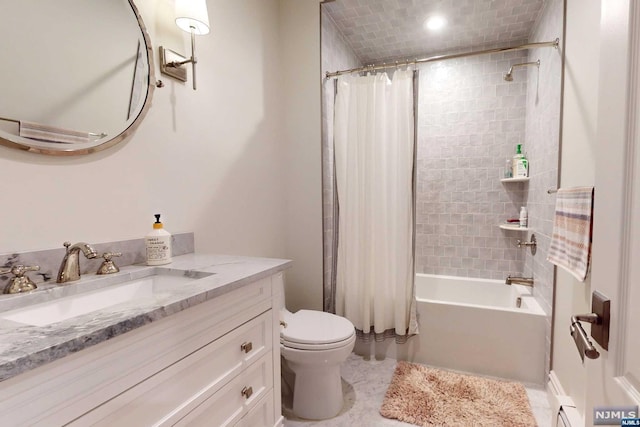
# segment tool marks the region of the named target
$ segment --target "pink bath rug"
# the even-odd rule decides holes
[[[521,383],[503,381],[446,371],[407,362],[399,361],[397,365],[390,385],[386,393],[380,412],[382,416],[421,426],[456,427],[467,426],[472,427],[487,427],[510,426],[533,427],[537,425],[531,410],[525,388]]]

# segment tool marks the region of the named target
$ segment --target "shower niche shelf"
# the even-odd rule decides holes
[[[500,229],[511,231],[526,232],[532,230],[528,227],[520,227],[518,222],[513,223],[503,223],[498,225]],[[530,177],[513,177],[511,178],[504,178],[500,180],[503,183],[527,183],[530,179]],[[514,188],[512,186],[510,189],[508,185],[504,190],[509,191]]]
[[[529,231],[532,230],[528,227],[520,227],[519,225],[505,224],[501,224],[500,223],[499,228],[506,230],[513,231]]]
[[[528,177],[518,177],[516,178],[505,178],[501,179],[501,182],[505,183],[516,182],[527,182],[531,179]]]

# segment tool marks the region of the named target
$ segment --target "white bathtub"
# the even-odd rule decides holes
[[[505,285],[503,281],[422,274],[416,274],[417,311],[419,324],[419,335],[409,341],[414,341],[408,358],[413,361],[440,367],[538,384],[543,384],[545,377],[545,331],[546,317],[542,309],[531,295],[530,288],[517,285]],[[518,298],[521,302],[517,308]]]

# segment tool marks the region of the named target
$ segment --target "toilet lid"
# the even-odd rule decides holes
[[[355,332],[353,324],[345,318],[332,314],[319,311],[307,310],[301,310],[286,317],[287,327],[280,327],[281,338],[286,341],[291,343],[312,344],[323,344],[340,342],[349,339]]]

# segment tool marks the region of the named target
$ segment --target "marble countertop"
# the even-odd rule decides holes
[[[28,294],[0,296],[0,382],[32,369],[168,316],[288,268],[291,264],[289,260],[201,254],[187,254],[173,258],[172,264],[156,267],[134,265],[121,268],[119,273],[101,276],[86,274],[78,281],[62,285],[48,285]],[[27,325],[5,319],[4,315],[15,310],[32,306],[58,298],[76,295],[114,285],[124,281],[147,276],[155,271],[176,275],[184,275],[195,279],[186,286],[177,285],[147,297],[119,304],[44,326]]]

